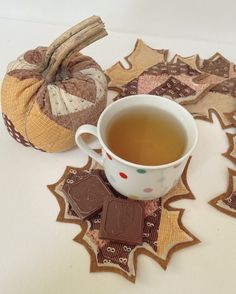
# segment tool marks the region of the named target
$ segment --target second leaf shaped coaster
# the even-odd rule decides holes
[[[136,245],[122,244],[117,242],[104,240],[99,239],[98,234],[101,221],[101,215],[100,213],[88,220],[84,221],[79,220],[75,213],[70,206],[63,191],[63,186],[72,184],[79,180],[81,176],[87,173],[95,174],[102,178],[108,189],[110,189],[116,197],[122,197],[119,193],[114,191],[108,182],[102,169],[99,165],[90,159],[86,166],[82,168],[67,167],[62,177],[54,184],[47,186],[55,196],[60,206],[60,211],[57,218],[58,222],[75,223],[81,225],[81,231],[73,240],[85,246],[91,257],[90,272],[97,272],[108,271],[120,274],[130,281],[135,282],[137,267],[137,259],[139,254],[144,254],[150,257],[159,263],[165,270],[173,253],[188,246],[198,243],[199,241],[193,234],[186,229],[182,223],[182,217],[184,210],[171,207],[170,204],[179,199],[195,199],[187,183],[186,177],[188,165],[187,165],[180,181],[167,195],[159,199],[144,202],[144,216],[143,245]]]

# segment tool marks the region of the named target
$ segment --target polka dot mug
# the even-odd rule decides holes
[[[175,102],[166,98],[152,95],[133,95],[121,99],[109,105],[102,113],[98,121],[97,127],[90,125],[83,125],[79,127],[76,133],[75,138],[77,145],[86,153],[99,163],[103,167],[108,180],[115,190],[128,197],[133,199],[144,200],[148,200],[160,197],[166,194],[170,189],[176,185],[183,171],[189,157],[192,153],[196,146],[198,138],[198,131],[195,121],[189,112],[184,108]],[[129,162],[119,157],[110,150],[106,143],[106,130],[113,117],[125,109],[137,106],[151,106],[168,112],[176,118],[181,124],[185,130],[187,139],[185,151],[182,157],[171,163],[155,166],[147,166]],[[88,133],[97,137],[102,147],[102,155],[98,154],[85,143],[81,136],[83,133]]]

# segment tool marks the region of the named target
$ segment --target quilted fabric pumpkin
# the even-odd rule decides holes
[[[57,39],[48,47],[39,47],[33,50],[27,52],[14,61],[9,64],[2,86],[2,110],[5,123],[10,134],[19,142],[26,146],[31,146],[38,149],[49,152],[58,152],[68,150],[74,146],[74,133],[79,126],[86,123],[95,124],[106,105],[107,93],[107,83],[106,78],[100,66],[90,57],[81,54],[80,50],[106,35],[104,25],[99,17],[94,16],[85,20],[67,31]]]

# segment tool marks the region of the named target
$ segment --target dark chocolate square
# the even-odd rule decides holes
[[[66,187],[65,191],[66,197],[71,206],[73,210],[80,219],[87,219],[93,216],[101,211],[104,202],[106,198],[112,196],[110,191],[102,181],[99,176],[95,175],[87,175],[86,177]]]
[[[144,211],[142,203],[140,201],[128,200],[121,199],[108,197],[105,201],[103,205],[102,215],[99,236],[101,239],[105,239],[122,243],[135,245],[138,244],[142,244],[142,240],[144,219]]]

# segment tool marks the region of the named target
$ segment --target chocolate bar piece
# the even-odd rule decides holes
[[[105,239],[122,243],[134,245],[138,244],[142,244],[142,240],[144,219],[144,211],[143,206],[140,201],[128,200],[121,199],[108,197],[105,201],[103,205],[102,215],[99,236],[101,239]]]
[[[70,185],[66,190],[66,196],[68,201],[72,207],[73,210],[79,218],[83,220],[89,218],[93,216],[102,210],[103,203],[108,196],[111,197],[111,193],[99,177],[95,175],[89,175],[75,183]]]

